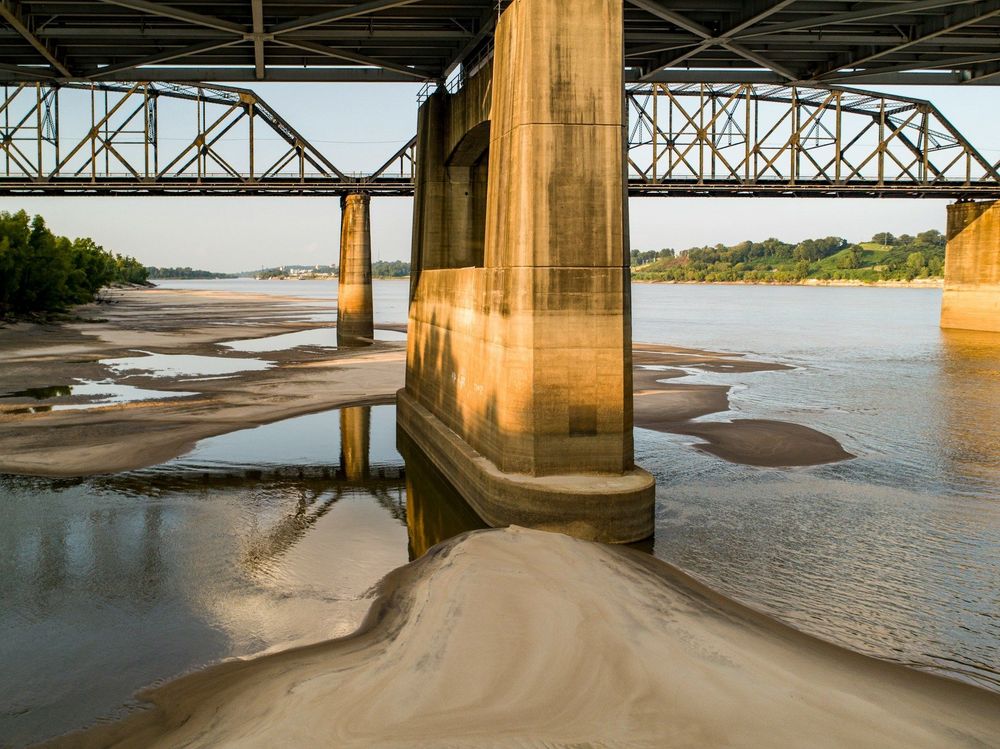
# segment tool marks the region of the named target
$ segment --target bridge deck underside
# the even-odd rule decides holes
[[[312,80],[422,81],[445,78],[462,62],[474,60],[490,47],[498,13],[511,0],[451,0],[359,0],[332,2],[297,0],[171,0],[167,3],[139,0],[0,0],[0,75],[8,80],[81,79],[112,81],[148,79],[153,65],[160,81]],[[1000,29],[1000,0],[917,0],[913,1],[781,0],[766,3],[737,0],[624,0],[626,81],[768,82],[1000,84],[1000,57],[996,43]]]
[[[202,181],[176,180],[145,183],[126,178],[91,181],[86,179],[46,180],[14,180],[0,177],[0,195],[14,196],[71,195],[82,196],[114,195],[153,196],[340,196],[363,193],[387,197],[412,197],[415,185],[408,181],[378,180],[374,182],[343,182],[322,178],[311,180],[249,184],[241,179],[223,179]],[[962,183],[940,184],[931,187],[915,184],[892,183],[880,185],[876,183],[843,185],[821,184],[739,184],[724,180],[699,183],[676,182],[652,184],[639,180],[630,180],[628,190],[630,197],[670,197],[882,198],[977,199],[1000,199],[1000,185],[971,186]]]

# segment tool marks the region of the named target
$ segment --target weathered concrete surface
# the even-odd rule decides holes
[[[948,328],[1000,332],[1000,202],[959,202],[948,206],[947,238],[945,284],[942,306],[941,327]]]
[[[337,328],[338,340],[341,345],[349,345],[362,339],[372,340],[374,333],[371,270],[370,195],[354,194],[342,197],[342,220],[337,314]]]
[[[573,0],[559,5],[539,0],[516,0],[499,20],[493,66],[472,80],[459,95],[435,94],[420,111],[407,384],[399,399],[399,422],[487,521],[566,530],[580,536],[608,541],[634,541],[652,533],[653,480],[633,464],[631,382],[631,337],[623,150],[621,3],[613,0]],[[489,154],[477,155],[484,141],[484,106],[490,106]]]

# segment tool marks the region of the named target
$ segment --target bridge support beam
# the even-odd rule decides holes
[[[620,0],[515,0],[499,20],[492,71],[483,71],[454,97],[439,91],[421,109],[406,388],[398,393],[399,424],[488,524],[540,527],[609,542],[633,542],[653,533],[653,477],[633,465],[631,335],[626,209],[622,83],[622,5]],[[490,119],[487,155],[474,147],[486,116]]]
[[[948,206],[945,284],[942,306],[941,327],[948,328],[1000,332],[1000,201],[956,203]]]
[[[342,216],[337,313],[337,329],[338,345],[370,344],[374,334],[373,319],[370,215],[370,196],[366,194],[352,194],[341,197]]]

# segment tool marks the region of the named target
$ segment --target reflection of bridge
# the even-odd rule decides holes
[[[1000,203],[970,200],[999,198],[997,165],[988,161],[928,102],[843,89],[831,85],[999,84],[1000,60],[996,45],[1000,0],[909,0],[874,2],[607,0],[343,0],[309,16],[292,0],[174,4],[136,0],[82,0],[72,3],[0,0],[0,79],[14,83],[4,103],[0,192],[29,194],[337,194],[343,197],[338,327],[366,333],[371,329],[370,195],[414,193],[413,257],[406,389],[399,394],[399,423],[490,523],[517,522],[612,541],[638,540],[652,530],[653,481],[633,462],[627,194],[954,197],[962,201],[950,207],[943,326],[1000,331]],[[420,107],[416,139],[365,175],[346,175],[254,94],[206,85],[205,81],[427,81],[433,90]],[[74,125],[61,116],[63,95],[87,98]],[[180,150],[171,153],[162,131],[176,131]],[[195,111],[180,120],[165,115],[186,105]],[[188,88],[142,84],[152,77]],[[278,145],[269,153],[259,131]]]
[[[627,88],[629,193],[633,195],[776,196],[1000,198],[1000,164],[992,164],[928,101],[852,89],[751,84],[639,84]],[[34,83],[6,86],[0,111],[0,194],[269,195],[413,195],[416,137],[364,173],[344,171],[252,90],[219,86],[152,83]]]

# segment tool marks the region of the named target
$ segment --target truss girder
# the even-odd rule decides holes
[[[375,189],[389,191],[412,190],[415,142],[408,143],[372,174],[347,174],[253,91],[216,86],[152,83],[72,83],[57,85],[38,82],[3,86],[0,96],[0,190],[67,194],[132,192],[153,194],[186,193],[319,193],[359,191],[376,181]]]
[[[651,193],[675,188],[695,192],[699,185],[712,186],[713,195],[724,182],[734,194],[764,190],[850,191],[856,188],[879,192],[926,192],[931,195],[942,189],[993,192],[1000,184],[999,172],[930,102],[851,89],[745,84],[640,85],[626,92],[631,124],[628,153],[632,189],[642,185]]]
[[[992,164],[928,101],[847,88],[743,84],[640,84],[627,88],[629,189],[632,195],[779,195],[945,197],[1000,197],[1000,164]],[[415,137],[362,172],[349,173],[299,132],[255,92],[231,87],[148,82],[54,84],[35,82],[4,86],[0,96],[0,194],[124,194],[311,195],[362,192],[412,196],[416,172]]]

